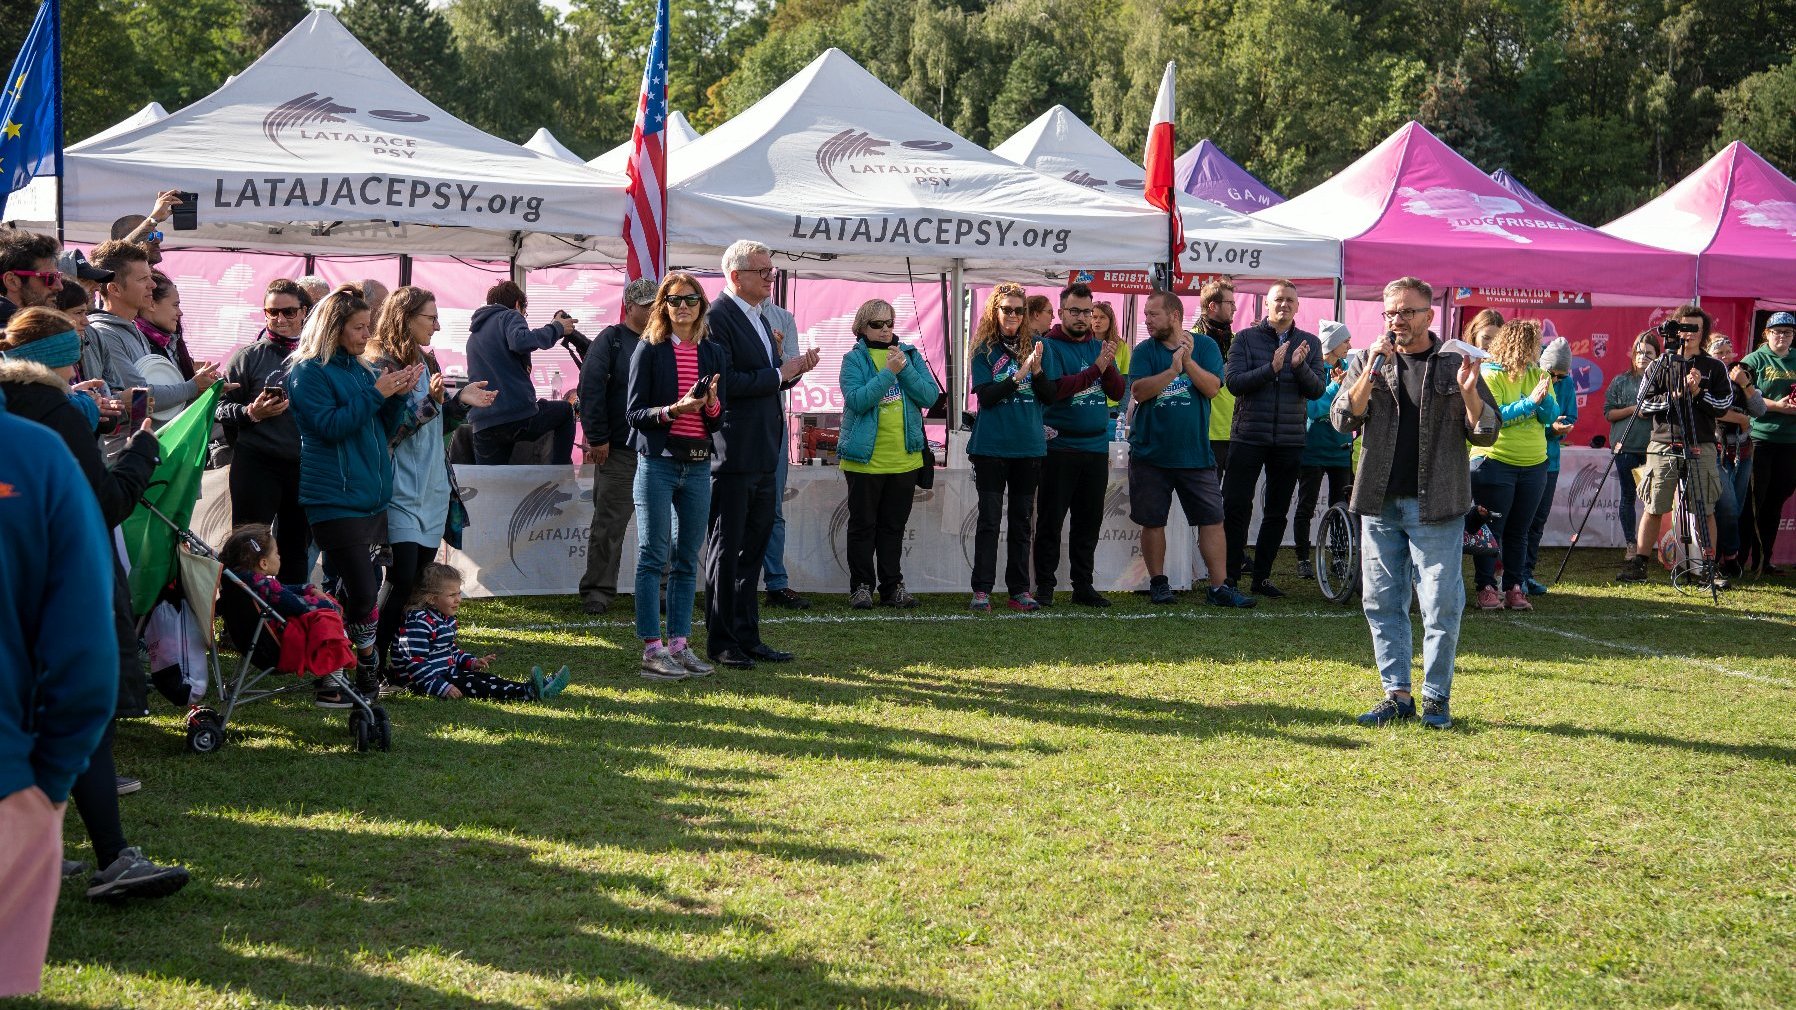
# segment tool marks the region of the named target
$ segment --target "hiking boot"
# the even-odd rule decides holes
[[[1073,589],[1072,596],[1073,602],[1084,606],[1099,608],[1106,608],[1112,606],[1112,602],[1106,597],[1099,593],[1093,587],[1081,587]]]
[[[850,597],[849,604],[854,610],[871,610],[874,605],[873,595],[870,588],[864,584],[855,588]]]
[[[1234,586],[1225,583],[1208,589],[1206,595],[1208,602],[1214,606],[1229,608],[1245,609],[1257,606],[1257,598],[1240,593]]]
[[[1549,591],[1548,587],[1531,576],[1524,579],[1523,588],[1528,596],[1536,596],[1547,595]]]
[[[675,653],[672,653],[674,660],[680,664],[689,676],[696,678],[708,676],[715,672],[715,667],[701,659],[689,645]]]
[[[1054,605],[1055,592],[1052,588],[1044,590],[1038,588],[1033,597],[1039,609],[1051,609]]]
[[[1646,557],[1642,555],[1631,555],[1624,562],[1615,577],[1615,581],[1627,583],[1639,583],[1647,581],[1647,572]]]
[[[1507,609],[1519,611],[1531,611],[1533,606],[1522,586],[1512,586],[1505,592],[1504,604]]]
[[[1028,592],[1011,595],[1008,601],[1008,605],[1011,610],[1021,612],[1035,612],[1043,606]]]
[[[185,868],[177,865],[160,866],[145,858],[139,848],[134,846],[123,849],[113,863],[90,878],[86,894],[89,899],[118,900],[133,897],[151,898],[172,895],[188,883],[189,875]]]
[[[120,775],[115,775],[117,795],[123,796],[140,791],[142,787],[141,780],[131,777]]]
[[[1177,595],[1171,590],[1168,577],[1162,576],[1155,576],[1150,579],[1149,601],[1156,605],[1173,604],[1177,602]]]
[[[1308,581],[1315,579],[1315,571],[1313,563],[1308,558],[1308,552],[1304,551],[1305,556],[1297,562],[1296,572],[1300,579]]]
[[[1422,705],[1422,723],[1429,728],[1438,729],[1449,729],[1452,724],[1449,711],[1449,703],[1447,699],[1432,699],[1424,698]]]
[[[658,647],[644,655],[639,672],[643,678],[658,681],[677,681],[686,679],[691,675],[665,647]]]
[[[882,599],[882,604],[898,609],[912,609],[917,607],[920,601],[908,592],[903,582],[899,581],[889,596]]]
[[[992,608],[991,605],[990,594],[985,592],[974,592],[971,599],[968,609],[978,612],[990,612]]]
[[[1359,725],[1371,727],[1380,727],[1394,721],[1411,719],[1416,715],[1416,706],[1413,697],[1402,699],[1391,696],[1387,696],[1371,709],[1357,718]]]
[[[1480,610],[1501,610],[1503,606],[1503,600],[1496,586],[1485,586],[1479,588],[1476,595],[1475,606]]]
[[[1253,594],[1271,599],[1279,599],[1289,595],[1280,589],[1268,579],[1258,579],[1253,581],[1250,588]]]

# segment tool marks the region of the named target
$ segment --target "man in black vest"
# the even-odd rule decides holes
[[[725,250],[721,265],[729,286],[710,305],[708,338],[721,344],[731,356],[723,387],[724,426],[713,436],[711,511],[706,549],[706,606],[707,652],[712,659],[730,668],[752,668],[755,661],[784,662],[795,657],[763,644],[759,634],[757,588],[774,517],[776,469],[781,464],[779,440],[784,437],[780,393],[818,363],[817,350],[785,360],[760,307],[770,295],[773,275],[771,250],[759,243],[741,239]]]

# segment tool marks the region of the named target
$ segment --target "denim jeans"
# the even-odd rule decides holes
[[[783,437],[780,442],[779,462],[775,472],[775,490],[774,521],[763,563],[766,590],[773,591],[788,588],[789,580],[783,557],[786,535],[786,525],[783,514],[783,502],[787,484],[789,464],[789,437]]]
[[[1717,504],[1718,557],[1733,557],[1740,553],[1743,546],[1741,533],[1744,508],[1750,505],[1750,479],[1753,462],[1751,456],[1734,462],[1720,461],[1721,493]]]
[[[1493,523],[1493,530],[1501,540],[1502,586],[1506,588],[1522,585],[1527,561],[1528,536],[1546,482],[1546,465],[1544,461],[1533,466],[1515,466],[1487,457],[1472,460],[1471,483],[1474,501],[1503,517]],[[1495,557],[1478,556],[1475,560],[1475,578],[1478,588],[1498,586]]]
[[[1636,507],[1638,485],[1633,472],[1646,464],[1645,452],[1616,452],[1615,466],[1620,490],[1618,517],[1622,530],[1626,553],[1632,556],[1638,531],[1639,514]]]
[[[1424,631],[1422,697],[1433,700],[1449,700],[1465,594],[1461,559],[1464,524],[1458,517],[1434,524],[1419,521],[1417,498],[1387,498],[1379,515],[1361,517],[1363,601],[1373,643],[1375,660],[1385,692],[1411,691],[1411,667],[1414,651],[1409,613],[1413,570],[1421,575],[1413,590],[1419,593]]]
[[[672,565],[667,587],[667,638],[687,637],[691,633],[699,554],[706,536],[711,494],[709,462],[683,463],[664,457],[644,457],[638,462],[633,489],[638,527],[638,555],[634,586],[635,623],[638,637],[646,640],[661,637],[659,607],[661,575],[669,560],[670,540],[672,545]]]

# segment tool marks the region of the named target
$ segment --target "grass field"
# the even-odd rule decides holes
[[[1608,583],[1614,551],[1575,559],[1571,577],[1531,614],[1466,614],[1450,731],[1359,728],[1352,719],[1377,697],[1364,618],[1307,590],[1251,613],[1150,606],[1130,595],[1105,614],[1063,606],[1046,615],[970,617],[961,597],[931,597],[914,616],[851,613],[838,598],[767,624],[766,638],[801,661],[669,686],[641,681],[628,617],[587,618],[569,597],[471,603],[463,612],[465,645],[503,653],[502,671],[571,663],[574,686],[547,706],[393,699],[394,752],[352,754],[342,718],[289,700],[246,710],[231,745],[209,758],[182,754],[178,719],[166,712],[121,732],[119,764],[146,787],[121,801],[132,842],[191,866],[195,881],[176,898],[118,908],[92,905],[69,887],[59,908],[42,1005],[74,1007],[1161,1007],[1571,1006],[1790,1007],[1796,996],[1796,579],[1707,600]],[[70,855],[92,858],[72,817]]]

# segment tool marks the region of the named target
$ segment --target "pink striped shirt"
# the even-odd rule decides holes
[[[686,344],[675,338],[673,342],[677,376],[677,388],[683,397],[699,379],[698,343]],[[669,432],[675,436],[698,439],[709,438],[698,411],[674,416]]]

